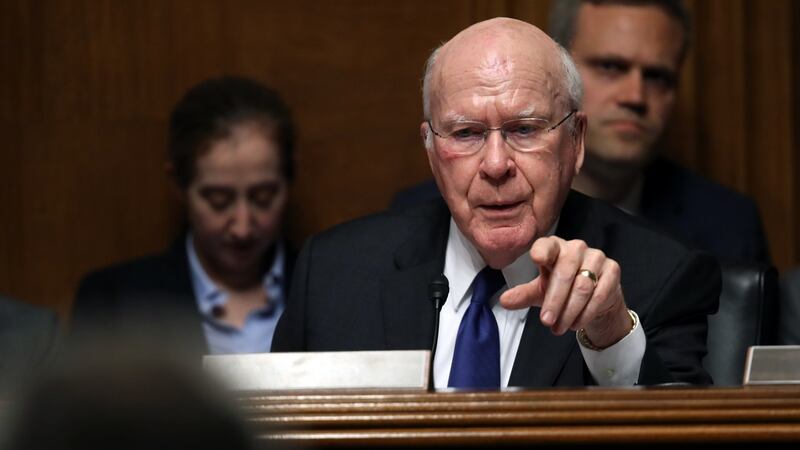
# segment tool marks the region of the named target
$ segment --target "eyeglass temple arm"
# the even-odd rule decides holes
[[[430,119],[429,119],[425,121],[428,123],[429,127],[433,133],[435,135],[439,137],[444,139],[446,137],[437,132],[434,128],[432,124],[432,120]]]
[[[569,114],[567,114],[564,118],[554,125],[548,129],[548,131],[552,131],[558,127],[568,119],[575,113],[577,112],[577,109],[572,109]]]

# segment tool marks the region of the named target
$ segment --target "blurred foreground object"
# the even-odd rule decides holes
[[[59,340],[59,327],[58,318],[55,312],[49,309],[28,304],[0,295],[0,393],[12,388],[17,380],[24,378],[32,372],[41,368],[53,354]]]
[[[129,347],[117,342],[87,346],[78,351],[63,352],[51,368],[32,381],[19,398],[12,399],[8,440],[3,448],[16,450],[53,449],[249,449],[253,447],[249,432],[232,406],[217,387],[199,373],[172,361],[155,348]]]

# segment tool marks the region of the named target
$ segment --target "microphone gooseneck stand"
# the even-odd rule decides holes
[[[433,375],[434,359],[437,346],[440,311],[446,300],[449,293],[449,285],[448,280],[442,273],[429,283],[428,293],[434,307],[433,340],[431,347],[431,355],[429,365],[429,390],[434,390],[434,380]]]

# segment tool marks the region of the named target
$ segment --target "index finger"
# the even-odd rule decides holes
[[[561,248],[560,243],[561,239],[555,236],[548,236],[536,240],[532,246],[530,252],[530,256],[533,261],[541,270],[546,268],[548,272],[552,269],[558,259]]]
[[[529,253],[532,260],[539,268],[540,275],[528,282],[514,287],[501,294],[500,301],[503,307],[507,309],[520,309],[525,307],[538,306],[542,306],[548,284],[548,280],[551,269],[558,259],[560,248],[559,238],[552,236],[537,239],[533,244]]]
[[[585,256],[588,246],[580,240],[558,241],[560,247],[557,258],[550,269],[549,280],[541,310],[540,319],[545,326],[552,327],[558,322],[570,297],[576,275]]]
[[[521,284],[509,289],[500,296],[499,301],[504,308],[511,310],[521,309],[526,307],[537,306],[541,306],[544,299],[545,292],[544,290],[546,285],[541,274],[530,282]]]

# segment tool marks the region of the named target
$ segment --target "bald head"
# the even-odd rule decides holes
[[[495,268],[504,267],[529,250],[535,239],[542,236],[554,225],[574,177],[582,165],[584,146],[585,116],[580,110],[580,78],[567,53],[538,28],[521,21],[505,18],[497,18],[473,25],[454,37],[435,52],[429,61],[424,87],[427,119],[419,125],[433,175],[457,227],[476,248],[486,263]]]
[[[473,25],[465,29],[434,51],[428,60],[423,81],[423,100],[425,118],[431,118],[431,98],[443,88],[451,76],[469,72],[480,73],[488,84],[494,80],[499,83],[515,70],[529,71],[534,70],[540,71],[552,86],[553,94],[557,99],[565,101],[570,110],[579,108],[582,95],[582,87],[579,75],[569,54],[540,29],[526,22],[509,18],[494,18]]]

